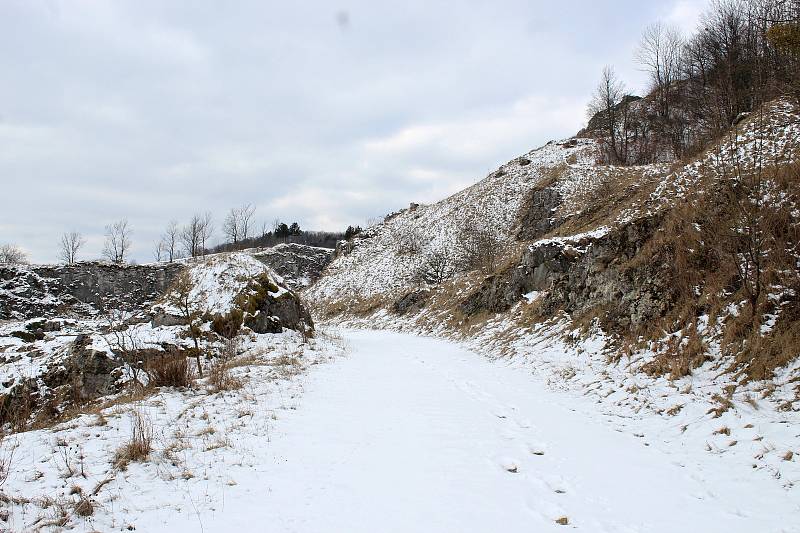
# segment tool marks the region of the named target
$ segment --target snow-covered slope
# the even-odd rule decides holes
[[[800,263],[798,242],[800,207],[796,186],[800,146],[800,111],[790,100],[780,99],[755,112],[693,160],[634,167],[596,165],[597,139],[577,139],[549,144],[512,161],[477,184],[436,204],[404,210],[369,229],[329,265],[321,279],[304,294],[320,315],[341,324],[408,331],[456,339],[491,358],[513,361],[555,388],[591,397],[599,413],[625,422],[625,431],[638,435],[656,428],[667,449],[691,446],[718,457],[741,475],[771,476],[788,491],[800,480],[796,457],[800,436],[789,428],[800,425],[800,373],[797,317]],[[736,271],[743,243],[734,238],[772,230],[765,225],[744,229],[719,216],[722,207],[742,198],[760,210],[750,220],[777,220],[786,225],[788,238],[778,235],[759,254],[774,269],[765,279],[756,329],[748,326],[746,295]],[[428,258],[442,252],[458,256],[463,234],[489,227],[497,236],[504,258],[492,272],[461,270],[442,282],[427,282],[417,274]],[[406,246],[407,235],[422,236],[417,248]],[[730,239],[727,249],[714,239]]]
[[[552,142],[506,164],[476,184],[435,204],[413,206],[389,217],[354,238],[349,252],[338,257],[328,266],[323,276],[307,293],[309,299],[317,303],[342,298],[366,298],[398,289],[406,289],[414,284],[427,255],[440,251],[457,256],[462,253],[460,245],[464,233],[479,228],[491,228],[504,243],[513,243],[520,211],[527,196],[533,188],[554,174],[562,175],[565,187],[579,187],[578,182],[591,179],[598,171],[594,165],[596,154],[595,140],[575,139],[571,141]]]
[[[599,150],[598,139],[575,138],[547,144],[507,163],[473,186],[432,205],[416,205],[392,215],[356,237],[326,269],[322,278],[306,292],[310,300],[319,305],[355,298],[364,299],[397,294],[419,284],[418,273],[430,254],[444,251],[455,260],[462,252],[465,234],[487,228],[499,239],[500,245],[512,248],[517,245],[525,210],[534,190],[548,188],[560,197],[546,218],[552,218],[552,235],[574,239],[594,232],[607,233],[609,229],[674,207],[697,193],[702,178],[727,179],[723,167],[733,164],[740,168],[766,167],[779,159],[783,165],[795,160],[800,150],[800,110],[787,99],[769,103],[760,119],[754,114],[719,143],[688,164],[678,163],[623,167],[598,164]],[[762,158],[754,158],[757,147]]]

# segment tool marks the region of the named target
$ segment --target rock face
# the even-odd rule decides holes
[[[40,416],[47,418],[68,407],[116,392],[133,379],[140,365],[164,354],[186,354],[194,341],[188,340],[189,327],[173,296],[181,291],[182,279],[189,294],[191,324],[202,332],[198,347],[209,356],[216,354],[222,341],[237,334],[243,326],[258,334],[277,333],[289,328],[307,336],[313,333],[314,326],[310,313],[296,292],[261,259],[250,253],[231,253],[193,259],[182,263],[142,266],[122,266],[94,263],[84,263],[68,266],[0,267],[0,424]],[[280,258],[283,271],[307,279],[316,277],[332,251],[298,250],[297,244],[267,255],[272,259]]]
[[[298,289],[311,285],[319,278],[324,268],[332,261],[335,251],[329,248],[322,248],[293,243],[279,244],[279,245],[259,251],[253,252],[252,256],[267,265],[286,281],[291,288]]]
[[[51,353],[33,352],[27,354],[38,368],[34,377],[16,376],[2,383],[2,392],[0,392],[0,424],[14,420],[15,415],[41,411],[49,405],[54,409],[62,406],[65,402],[77,403],[113,393],[118,391],[119,378],[122,372],[123,361],[110,353],[93,349],[91,335],[77,335],[74,339]]]
[[[520,226],[517,236],[517,240],[534,240],[546,234],[561,222],[553,219],[553,214],[562,202],[562,196],[555,186],[548,186],[544,187],[538,187],[531,191],[529,197],[521,209]]]
[[[430,295],[430,291],[426,289],[420,289],[407,293],[393,303],[392,310],[399,315],[403,315],[410,312],[415,313],[421,310],[426,304]]]
[[[290,291],[277,295],[268,293],[253,314],[248,314],[244,319],[244,325],[257,333],[279,333],[285,328],[303,332],[311,332],[314,328],[313,321],[308,310],[295,293]]]
[[[140,266],[117,265],[95,262],[89,262],[72,265],[44,266],[0,266],[0,320],[21,319],[44,316],[62,316],[66,314],[86,315],[102,309],[108,305],[131,308],[142,308],[159,297],[168,287],[176,275],[183,267],[177,264],[146,265]]]
[[[114,392],[115,376],[117,370],[122,368],[123,362],[119,358],[112,356],[106,352],[91,349],[92,340],[89,336],[79,335],[68,348],[68,352],[63,365],[65,379],[63,383],[45,383],[52,388],[65,384],[70,385],[80,399],[91,399]],[[43,376],[54,376],[54,373],[47,373]]]
[[[620,327],[637,326],[662,315],[671,307],[670,270],[667,265],[652,262],[631,266],[631,261],[659,228],[659,220],[655,217],[638,219],[606,233],[598,233],[566,239],[547,239],[531,245],[523,254],[519,263],[494,276],[487,278],[479,289],[461,303],[461,310],[467,315],[474,315],[481,311],[502,312],[521,300],[523,295],[532,291],[543,291],[542,312],[547,316],[559,311],[578,313],[594,310],[609,323]]]

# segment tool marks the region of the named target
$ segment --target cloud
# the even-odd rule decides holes
[[[18,242],[38,261],[55,261],[60,232],[76,229],[88,237],[84,258],[100,256],[105,224],[127,216],[132,228],[136,260],[148,260],[160,230],[172,219],[186,220],[195,212],[212,211],[219,221],[232,205],[255,203],[259,222],[281,218],[311,229],[342,229],[416,201],[432,203],[478,180],[500,164],[549,140],[573,134],[584,123],[584,108],[603,64],[614,63],[622,75],[637,81],[630,57],[642,27],[661,14],[662,3],[621,2],[614,10],[587,0],[559,4],[542,0],[507,0],[502,6],[481,0],[465,5],[417,0],[391,4],[356,0],[335,8],[324,2],[274,3],[247,0],[222,8],[212,0],[172,1],[11,0],[0,3],[0,48],[14,52],[0,55],[0,187],[0,242]],[[689,21],[688,11],[677,3],[672,11]]]
[[[692,34],[696,28],[701,16],[708,6],[707,0],[679,0],[671,6],[664,17],[665,21],[678,27],[687,35]]]

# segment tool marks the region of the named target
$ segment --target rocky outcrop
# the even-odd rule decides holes
[[[285,279],[275,275],[274,271],[253,253],[238,252],[217,255],[191,265],[187,271],[150,311],[153,327],[180,325],[186,325],[185,312],[176,306],[176,302],[187,301],[192,315],[198,320],[211,323],[212,330],[222,336],[229,337],[237,333],[243,324],[256,333],[275,333],[288,329],[309,333],[313,331],[313,323],[310,313],[295,291],[291,289]],[[185,297],[180,296],[181,292],[188,293]]]
[[[311,332],[314,328],[313,321],[307,308],[294,292],[286,292],[279,295],[268,293],[257,308],[254,313],[245,315],[244,324],[256,333],[280,333],[284,328],[302,332]]]
[[[517,239],[522,241],[538,239],[562,223],[554,217],[554,212],[562,203],[562,195],[556,187],[552,186],[537,187],[532,190],[522,207],[520,217],[520,226],[517,235]]]
[[[0,266],[0,320],[19,319],[38,317],[63,316],[67,314],[88,315],[109,306],[142,309],[162,295],[183,266],[176,264],[142,265],[118,265],[96,262],[86,262],[72,265],[22,266]]]
[[[268,266],[286,281],[289,286],[295,289],[303,288],[314,283],[320,276],[324,268],[332,261],[335,251],[329,248],[323,248],[293,243],[275,245],[276,246],[252,253],[254,257]]]
[[[119,378],[122,374],[123,363],[122,359],[108,352],[93,349],[91,335],[77,335],[72,341],[60,347],[51,354],[36,350],[16,356],[29,358],[36,363],[37,371],[35,376],[17,375],[0,384],[0,423],[13,422],[18,416],[23,418],[47,408],[58,410],[69,404],[74,404],[92,400],[96,398],[118,392],[123,385]],[[13,354],[3,354],[2,363],[13,362]]]
[[[421,289],[407,293],[393,303],[392,308],[395,314],[402,315],[409,313],[416,313],[423,309],[430,297],[430,291],[427,289]]]
[[[516,265],[486,279],[478,290],[461,302],[460,309],[465,315],[473,315],[482,311],[503,312],[521,300],[523,295],[532,291],[543,292],[540,302],[542,314],[548,316],[560,311],[580,313],[592,310],[605,321],[618,327],[639,326],[654,318],[663,316],[669,309],[672,303],[669,265],[655,261],[634,262],[633,260],[659,228],[659,218],[651,217],[637,220],[605,233],[596,233],[560,239],[547,239],[530,245]]]

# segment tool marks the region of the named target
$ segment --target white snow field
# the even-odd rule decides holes
[[[69,519],[67,528],[75,531],[371,533],[392,532],[517,532],[570,531],[629,533],[660,532],[800,532],[800,500],[796,491],[758,470],[664,437],[663,422],[640,419],[641,435],[619,428],[599,411],[593,397],[555,390],[523,367],[489,359],[451,341],[385,331],[343,330],[338,344],[348,346],[348,355],[324,339],[302,354],[308,370],[284,381],[270,379],[272,367],[260,365],[237,369],[249,379],[241,393],[203,395],[168,391],[141,404],[156,426],[156,449],[147,463],[132,463],[97,492],[94,516]],[[108,473],[108,459],[128,430],[127,416],[111,410],[101,427],[90,415],[54,429],[18,434],[18,472],[3,489],[8,493],[40,502],[50,493],[72,499],[70,485],[86,485],[88,490]],[[31,503],[12,512],[13,530],[63,530],[37,519]],[[63,474],[68,451],[78,447],[85,456],[86,476]],[[271,347],[272,358],[294,348]]]
[[[529,532],[574,529],[590,532],[800,532],[800,498],[773,480],[730,469],[712,457],[672,457],[632,435],[619,432],[590,416],[592,405],[580,405],[582,399],[551,391],[521,371],[489,360],[448,341],[390,332],[349,330],[343,333],[351,348],[350,356],[312,369],[296,411],[278,424],[270,442],[263,445],[274,460],[257,466],[246,479],[240,474],[215,512],[152,523],[146,515],[137,521],[137,531],[196,531],[214,531],[337,532]],[[566,517],[567,526],[556,522]]]

